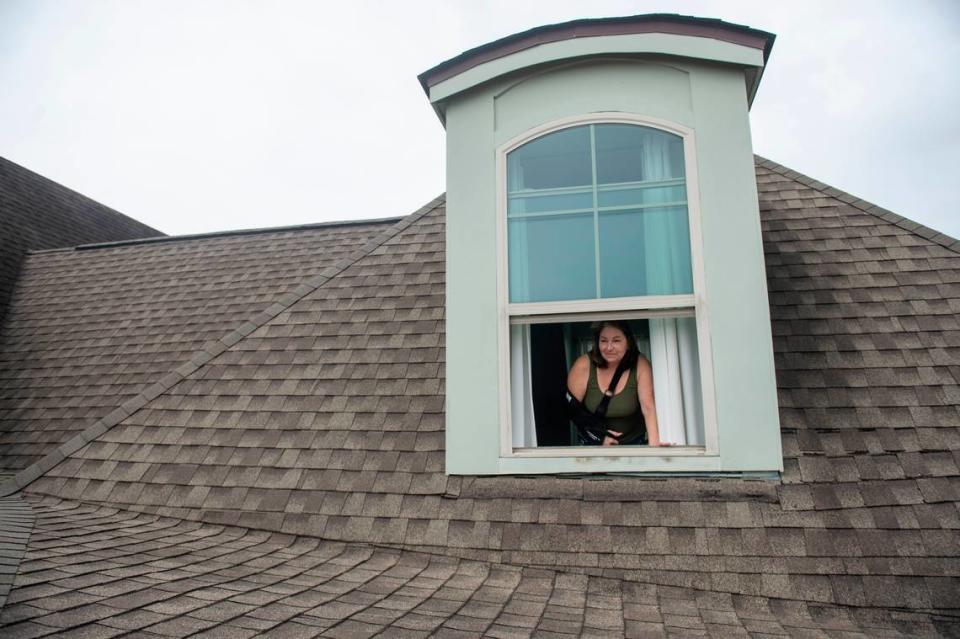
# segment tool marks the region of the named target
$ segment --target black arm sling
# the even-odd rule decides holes
[[[581,445],[602,445],[605,437],[620,439],[608,430],[604,418],[611,399],[615,392],[622,374],[632,365],[636,365],[636,358],[630,358],[625,357],[620,362],[603,397],[595,410],[591,412],[583,403],[567,392],[568,408],[568,416],[577,429]],[[627,362],[629,358],[633,362]]]

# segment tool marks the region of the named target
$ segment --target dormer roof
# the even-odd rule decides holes
[[[633,16],[595,19],[583,19],[538,27],[502,38],[466,51],[433,67],[419,75],[421,85],[443,121],[443,101],[455,94],[492,79],[531,66],[575,58],[603,55],[626,55],[649,54],[704,59],[743,67],[749,104],[753,100],[775,39],[772,33],[718,20],[671,14],[647,14]]]

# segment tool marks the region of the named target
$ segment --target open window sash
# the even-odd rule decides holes
[[[640,350],[651,362],[658,421],[661,441],[680,446],[704,446],[705,436],[699,358],[695,317],[653,317],[648,319],[648,333],[639,343]],[[534,405],[534,370],[543,370],[534,361],[539,357],[534,348],[530,324],[511,324],[510,329],[510,356],[512,444],[514,448],[534,448],[538,446],[537,410]],[[588,350],[590,341],[568,337],[562,347],[566,354],[564,375],[555,375],[552,379],[563,379],[575,359]],[[586,326],[586,322],[565,322],[565,326]],[[549,428],[566,428],[567,424],[550,424]],[[562,397],[563,388],[553,397]],[[540,424],[540,432],[548,425]]]

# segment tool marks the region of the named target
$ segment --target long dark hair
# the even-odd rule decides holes
[[[608,364],[601,354],[599,341],[602,330],[607,327],[615,328],[623,333],[627,342],[627,349],[623,359],[629,367],[636,363],[640,353],[637,344],[636,340],[628,323],[620,320],[605,320],[597,323],[593,326],[593,335],[592,346],[589,356],[590,361],[598,368],[606,368]]]

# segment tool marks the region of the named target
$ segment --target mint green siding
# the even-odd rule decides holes
[[[456,219],[447,219],[446,284],[447,361],[446,368],[446,464],[449,473],[478,474],[498,472],[499,429],[497,339],[496,212],[496,172],[489,126],[473,126],[469,123],[492,122],[492,104],[488,101],[471,100],[449,105],[448,116],[465,125],[447,129],[447,210],[457,210]],[[452,182],[462,186],[451,191],[448,187]]]
[[[782,468],[771,335],[743,69],[726,64],[659,58],[580,60],[484,83],[444,99],[447,135],[447,473],[458,474],[571,472],[774,471]],[[500,457],[502,383],[499,376],[497,269],[497,151],[505,143],[535,127],[563,118],[610,111],[673,122],[693,130],[698,182],[688,182],[690,200],[699,199],[702,246],[693,248],[702,255],[706,285],[703,304],[709,328],[719,455],[660,455],[564,458]]]

